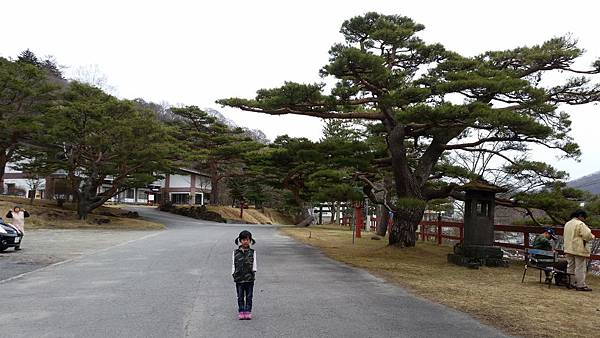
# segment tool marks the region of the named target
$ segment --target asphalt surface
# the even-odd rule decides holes
[[[21,246],[22,250],[17,252],[11,247],[0,253],[0,282],[38,269],[46,266],[70,260],[83,255],[93,254],[99,250],[105,250],[119,244],[151,235],[155,232],[147,231],[131,231],[76,229],[38,229],[27,231]]]
[[[272,337],[504,337],[499,331],[479,323],[467,315],[414,296],[361,270],[355,269],[328,259],[317,250],[281,235],[271,226],[243,225],[226,225],[197,221],[148,209],[139,209],[143,216],[164,221],[170,229],[72,259],[62,264],[52,265],[0,283],[0,337]],[[231,277],[231,252],[235,247],[233,240],[242,229],[251,229],[257,242],[258,269],[252,321],[238,321],[234,284]]]

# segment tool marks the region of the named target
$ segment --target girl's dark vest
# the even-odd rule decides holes
[[[234,251],[234,262],[235,270],[233,276],[235,283],[248,282],[253,282],[255,278],[255,274],[253,270],[254,254],[254,249],[243,250],[239,248]]]

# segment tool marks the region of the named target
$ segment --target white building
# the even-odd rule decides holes
[[[13,163],[8,163],[5,170],[4,177],[3,194],[14,195],[25,197],[29,197],[34,193],[36,198],[45,198],[47,178],[36,179],[28,177],[26,174],[14,168],[15,164]],[[52,176],[57,176],[53,174]]]
[[[109,201],[115,203],[148,204],[156,204],[164,200],[169,200],[176,204],[202,205],[210,203],[211,184],[209,175],[191,169],[181,168],[177,174],[166,174],[164,179],[159,180],[144,188],[132,188],[122,192],[110,199]],[[66,177],[66,173],[60,171],[42,179],[36,180],[28,178],[26,173],[17,170],[9,162],[4,177],[4,194],[29,197],[36,186],[35,197],[39,199],[43,198],[54,199],[57,188]],[[112,179],[108,178],[98,192],[106,191],[110,188]]]
[[[184,168],[180,168],[180,172],[176,174],[166,175],[165,179],[159,182],[161,189],[161,198],[164,200],[169,200],[173,202],[173,204],[180,204],[201,205],[210,203],[211,183],[209,175],[198,171]]]

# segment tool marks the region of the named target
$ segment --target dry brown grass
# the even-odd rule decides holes
[[[253,224],[276,224],[287,225],[292,224],[290,219],[281,213],[273,209],[265,208],[264,213],[257,209],[250,208],[244,209],[243,216],[243,221]],[[219,213],[224,218],[232,220],[242,220],[240,217],[240,209],[228,206],[207,205],[207,210]]]
[[[88,216],[88,220],[84,221],[79,220],[75,211],[73,205],[65,204],[64,208],[57,207],[55,201],[41,200],[35,200],[32,206],[29,200],[16,197],[8,197],[4,196],[0,198],[0,217],[3,217],[16,204],[20,205],[30,213],[31,217],[27,219],[25,227],[26,231],[34,229],[103,229],[126,230],[160,230],[165,228],[164,225],[142,219],[136,219],[118,216],[126,211],[113,207],[100,207]],[[110,222],[105,224],[96,224],[95,219],[110,219]],[[10,220],[5,219],[8,223]]]
[[[322,249],[328,256],[348,264],[365,269],[390,281],[402,285],[418,295],[471,314],[482,321],[497,327],[510,334],[528,337],[599,337],[598,319],[600,315],[600,278],[588,276],[588,284],[596,291],[590,292],[579,292],[553,286],[550,290],[545,284],[538,283],[538,270],[529,271],[524,284],[521,283],[523,267],[522,262],[516,262],[509,268],[491,268],[483,267],[478,270],[469,269],[452,265],[446,262],[446,254],[452,252],[450,247],[420,242],[416,247],[400,249],[387,246],[387,240],[371,241],[371,234],[365,235],[353,245],[351,232],[344,229],[309,227],[311,228],[282,228],[283,232],[297,239]]]

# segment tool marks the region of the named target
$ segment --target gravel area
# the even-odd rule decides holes
[[[16,252],[12,247],[0,253],[0,281],[56,263],[78,257],[144,237],[161,233],[156,231],[126,231],[104,230],[56,230],[35,230],[27,231],[23,239],[22,250]]]

